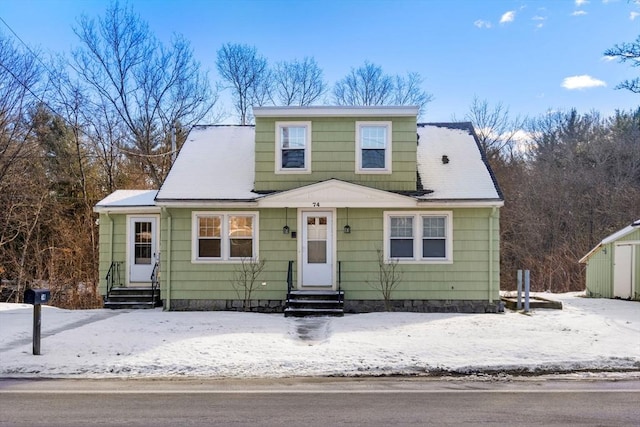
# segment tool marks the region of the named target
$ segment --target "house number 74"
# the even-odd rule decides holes
[[[313,202],[313,207],[320,207],[320,203],[318,202]]]

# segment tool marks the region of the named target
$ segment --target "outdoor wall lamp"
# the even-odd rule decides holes
[[[346,224],[343,229],[344,233],[347,234],[351,233],[351,228],[349,224],[348,215],[348,206],[346,209]]]
[[[288,208],[285,208],[285,225],[282,230],[283,234],[285,234],[285,235],[290,233],[290,228],[288,225]]]

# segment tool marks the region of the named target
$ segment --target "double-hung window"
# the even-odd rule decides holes
[[[276,173],[309,173],[311,162],[311,122],[276,122]]]
[[[392,129],[391,122],[356,122],[356,173],[391,173],[392,160],[391,139]]]
[[[452,212],[384,212],[385,259],[392,259],[400,261],[439,262],[449,263],[453,261],[452,238]]]
[[[247,258],[256,258],[258,253],[257,246],[257,236],[258,214],[253,212],[214,212],[194,212],[192,220],[192,261],[196,262],[215,261],[228,261],[241,260]]]

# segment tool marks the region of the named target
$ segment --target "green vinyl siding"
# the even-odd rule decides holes
[[[167,298],[167,271],[170,270],[171,290],[170,299],[240,299],[233,285],[234,277],[241,266],[240,262],[205,262],[193,263],[191,251],[192,228],[192,211],[188,209],[168,209],[163,214],[161,225],[162,247],[166,249],[161,252],[161,288],[163,298]],[[284,209],[259,209],[259,258],[265,259],[265,268],[258,280],[259,283],[265,282],[266,286],[260,286],[253,294],[253,299],[284,299],[287,287],[286,280],[288,261],[296,258],[296,240],[282,233],[285,215]],[[168,255],[167,228],[167,215],[171,215],[172,231],[171,253]],[[290,225],[295,224],[295,215],[290,208],[289,217]],[[171,267],[166,266],[170,255]],[[242,213],[252,210],[242,209]],[[226,210],[223,212],[232,212],[235,210]]]
[[[402,280],[392,295],[392,299],[486,300],[499,298],[499,216],[493,219],[492,289],[489,293],[489,220],[492,210],[487,208],[453,209],[453,263],[443,264],[401,264],[397,267],[402,274]],[[161,230],[162,239],[161,280],[163,298],[167,297],[167,270],[171,275],[171,299],[239,299],[232,283],[241,264],[229,262],[192,263],[191,240],[192,211],[188,209],[168,209],[163,212]],[[383,209],[349,209],[348,216],[351,233],[344,233],[343,228],[347,222],[347,211],[343,208],[335,210],[337,261],[341,262],[341,285],[347,299],[380,300],[382,295],[373,288],[378,274],[377,249],[383,249]],[[294,231],[300,239],[302,234],[297,229],[297,210],[289,208],[286,222],[292,233],[283,235],[282,228],[285,224],[285,209],[256,209],[259,214],[259,257],[266,261],[265,269],[258,279],[259,283],[266,282],[266,286],[259,286],[252,299],[285,299],[287,287],[286,281],[288,261],[294,261],[294,287],[296,282],[298,265],[297,240],[291,236]],[[168,215],[172,216],[171,245],[166,242]],[[169,257],[172,263],[168,269],[167,264]],[[170,245],[171,253],[166,252]]]
[[[397,269],[401,274],[401,280],[392,295],[392,299],[404,299],[487,300],[489,296],[489,217],[492,209],[453,209],[453,263],[446,264],[424,263],[399,263]],[[352,229],[351,234],[338,233],[338,259],[341,263],[342,277],[342,288],[347,299],[381,299],[381,293],[373,288],[378,282],[378,271],[377,250],[383,250],[383,209],[349,209],[349,222]],[[499,298],[499,235],[498,218],[494,219],[493,242],[494,251],[492,260],[493,274],[491,298],[495,300]]]
[[[256,191],[287,190],[333,178],[360,184],[384,190],[411,191],[416,189],[416,117],[382,117],[360,118],[322,117],[301,117],[294,120],[283,118],[256,118],[255,149],[255,187]],[[355,174],[356,157],[356,123],[365,121],[392,121],[392,174]],[[312,131],[311,138],[311,173],[276,174],[275,133],[276,123],[281,121],[292,122],[311,122]]]
[[[586,268],[586,284],[587,294],[592,297],[601,298],[614,298],[614,261],[615,257],[616,243],[627,242],[636,242],[640,241],[640,229],[639,229],[613,242],[603,245],[599,250],[592,254],[588,260]],[[640,258],[640,245],[636,245],[635,256],[635,274],[636,282],[632,291],[632,298],[636,299],[640,298]]]
[[[99,221],[99,290],[102,295],[106,294],[107,285],[106,278],[112,262],[121,262],[121,278],[124,284],[126,281],[126,253],[127,249],[126,234],[126,226],[127,216],[124,214],[100,214]]]

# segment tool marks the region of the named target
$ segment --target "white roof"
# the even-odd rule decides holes
[[[158,202],[239,201],[251,201],[263,197],[253,191],[255,178],[254,149],[255,130],[253,126],[199,126],[192,130],[169,174],[157,195]],[[420,136],[417,155],[418,169],[423,187],[428,193],[417,198],[424,201],[491,200],[502,200],[477,144],[470,124],[420,124],[417,131]],[[442,160],[444,154],[450,161],[445,165]]]
[[[635,220],[632,224],[625,227],[612,234],[605,238],[597,245],[582,258],[578,261],[581,263],[586,263],[591,256],[596,252],[603,246],[610,243],[614,242],[640,228],[640,220]]]
[[[120,208],[143,207],[154,207],[155,204],[154,200],[158,190],[116,190],[96,204],[96,208]]]
[[[157,196],[157,200],[252,200],[260,196],[252,191],[254,184],[254,144],[255,130],[253,126],[198,126],[191,131]]]
[[[421,197],[426,200],[459,200],[502,199],[498,191],[473,134],[471,125],[467,123],[452,123],[450,124],[419,124],[418,129],[419,141],[417,151],[417,165],[421,180],[424,189],[434,191]]]

